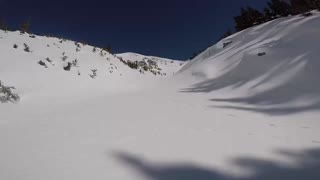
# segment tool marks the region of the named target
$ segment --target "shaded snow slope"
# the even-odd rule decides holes
[[[17,103],[0,103],[0,180],[200,180],[277,180],[288,179],[293,180],[320,179],[320,112],[317,107],[319,95],[318,76],[318,51],[320,17],[315,15],[310,17],[304,18],[298,16],[279,19],[241,32],[221,41],[191,61],[175,76],[168,78],[148,72],[141,73],[139,69],[132,69],[119,59],[107,53],[102,57],[98,49],[94,54],[93,47],[81,45],[81,50],[77,52],[75,43],[70,41],[59,43],[60,39],[42,37],[30,38],[16,32],[7,34],[0,31],[0,79],[7,85],[15,86],[22,100]],[[145,57],[129,53],[130,61],[142,61]],[[65,72],[66,63],[77,59],[78,64]],[[24,51],[23,43],[27,43],[32,53]],[[92,69],[97,69],[97,76],[91,79]],[[45,62],[47,67],[37,64],[40,60]],[[48,56],[52,60],[52,64],[45,60]],[[68,58],[63,62],[63,51]],[[13,48],[14,43],[18,45],[17,49]],[[170,68],[163,70],[174,71]]]
[[[223,108],[239,109],[263,112],[269,114],[278,114],[297,113],[303,111],[316,110],[320,110],[320,83],[317,83],[320,76],[320,56],[319,47],[320,37],[318,34],[320,27],[320,20],[319,13],[314,12],[317,14],[310,17],[297,16],[286,18],[281,18],[243,31],[224,39],[215,45],[209,48],[190,62],[181,70],[183,75],[187,74],[196,77],[203,79],[195,83],[189,88],[184,89],[185,92],[203,92],[207,93],[222,90],[226,96],[222,97],[212,95],[211,101],[216,102],[226,102]]]

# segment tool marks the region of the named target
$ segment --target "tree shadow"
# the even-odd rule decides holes
[[[320,62],[319,60],[317,42],[312,36],[307,36],[313,28],[320,28],[318,18],[309,20],[306,28],[300,29],[289,34],[281,33],[291,28],[284,26],[280,29],[270,30],[271,33],[262,34],[260,41],[252,40],[256,43],[248,45],[248,41],[238,45],[230,52],[232,56],[226,56],[224,60],[220,58],[213,61],[222,61],[231,60],[222,70],[224,73],[220,76],[197,83],[188,88],[184,88],[180,92],[189,93],[187,92],[208,93],[226,88],[235,89],[246,88],[248,92],[253,92],[248,96],[232,98],[212,98],[209,100],[215,102],[232,103],[231,105],[217,106],[212,107],[245,110],[273,115],[284,115],[308,111],[316,111],[320,110],[320,84],[318,83]],[[268,36],[274,35],[274,31],[282,35],[282,39],[276,41],[272,41],[272,37]],[[260,49],[272,52],[260,57],[255,54]],[[302,26],[306,20],[296,21],[292,26]],[[291,102],[302,100],[301,106],[295,105]],[[242,58],[235,57],[233,50],[237,54],[241,54]],[[293,42],[301,42],[298,44]],[[308,52],[304,51],[308,48]]]
[[[285,165],[277,162],[248,157],[237,158],[230,161],[232,165],[238,166],[244,170],[249,170],[251,175],[241,176],[228,175],[212,168],[207,168],[192,164],[160,164],[152,163],[142,158],[127,153],[121,152],[114,153],[114,157],[122,163],[132,169],[138,172],[147,179],[152,180],[282,180],[286,179],[295,180],[316,180],[320,179],[320,149],[311,149],[300,152],[288,151],[283,150],[275,152],[276,154],[281,155],[291,160],[294,163]]]

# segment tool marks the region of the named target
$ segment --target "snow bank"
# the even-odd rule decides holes
[[[262,112],[270,114],[280,114],[295,113],[303,111],[320,109],[320,83],[317,83],[320,74],[319,47],[320,37],[318,34],[320,27],[320,18],[318,12],[310,17],[297,16],[286,18],[281,18],[243,31],[226,38],[215,45],[209,48],[186,65],[181,71],[181,76],[189,75],[199,77],[203,80],[194,83],[190,88],[186,88],[182,91],[189,92],[216,92],[222,89],[225,95],[223,98],[213,95],[211,101],[226,102],[225,108],[241,109]]]

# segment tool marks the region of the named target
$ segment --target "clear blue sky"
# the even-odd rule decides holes
[[[214,44],[229,27],[233,27],[233,17],[239,14],[240,8],[247,5],[260,9],[266,5],[266,0],[115,0],[111,1],[105,0],[63,0],[30,0],[26,1],[16,0],[0,0],[0,18],[4,19],[10,26],[16,27],[29,17],[31,17],[31,31],[37,34],[52,34],[57,36],[61,36],[78,41],[86,41],[93,45],[102,46],[111,45],[115,53],[126,52],[134,52],[177,59],[186,59],[191,56],[194,52],[205,48]]]

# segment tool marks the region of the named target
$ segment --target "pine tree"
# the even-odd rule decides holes
[[[0,29],[5,31],[9,30],[9,29],[8,25],[5,23],[6,22],[1,19],[0,20]]]
[[[237,31],[240,31],[245,29],[249,27],[250,27],[250,26],[246,18],[248,12],[247,11],[245,8],[241,8],[241,14],[238,16],[234,17],[235,23],[235,27]]]
[[[288,16],[291,12],[290,11],[291,8],[289,4],[284,1],[280,0],[271,0],[269,3],[268,1],[268,5],[270,9],[275,15],[279,16],[284,17]]]
[[[276,16],[276,14],[268,8],[265,8],[264,11],[264,17],[265,21],[269,21],[274,19]]]
[[[320,0],[314,0],[315,8],[320,11]]]
[[[314,0],[315,8],[320,11],[320,0]]]
[[[293,14],[300,14],[310,11],[312,9],[311,2],[307,0],[291,0],[292,10]]]
[[[257,10],[248,6],[247,8],[249,21],[250,21],[250,24],[255,25],[261,24],[261,23],[265,22],[265,20],[263,14]]]
[[[104,49],[111,54],[112,54],[112,49],[111,45],[109,45]]]
[[[313,10],[318,9],[320,8],[320,0],[305,0],[305,2],[309,10]]]
[[[20,27],[20,31],[23,33],[29,32],[30,25],[30,21],[31,21],[29,17],[25,22],[22,23]]]
[[[260,24],[264,22],[265,22],[265,20],[263,14],[257,10],[252,8],[248,6],[247,8],[241,8],[241,15],[235,17],[234,19],[236,24],[235,27],[237,31],[240,31],[253,26],[256,25]]]

